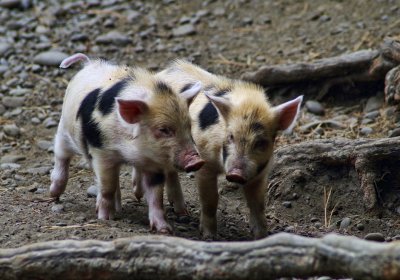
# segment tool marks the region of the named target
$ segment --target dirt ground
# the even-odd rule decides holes
[[[108,240],[140,234],[150,234],[146,203],[136,201],[131,188],[129,167],[125,168],[121,174],[123,210],[114,221],[98,221],[95,212],[95,198],[87,196],[87,189],[92,183],[92,174],[78,158],[72,162],[68,187],[59,204],[43,202],[48,197],[49,175],[52,168],[52,141],[60,114],[63,95],[69,79],[76,73],[78,67],[62,70],[55,66],[46,66],[33,59],[37,54],[49,50],[57,50],[70,54],[82,51],[92,57],[100,57],[120,63],[143,66],[158,71],[175,58],[186,58],[213,72],[236,78],[263,65],[310,61],[363,49],[378,48],[384,37],[398,35],[400,30],[400,6],[396,1],[382,0],[327,1],[323,0],[309,1],[286,0],[276,1],[241,0],[221,1],[149,1],[93,0],[89,1],[34,1],[26,8],[0,8],[0,39],[7,47],[3,52],[0,45],[0,155],[2,159],[0,185],[0,247],[9,248],[40,241],[67,239],[93,239]],[[267,215],[270,234],[281,231],[295,232],[307,236],[320,236],[328,230],[363,237],[370,232],[379,232],[389,241],[397,238],[400,231],[397,213],[393,211],[382,217],[365,216],[361,201],[359,184],[355,174],[343,171],[330,173],[329,180],[345,176],[349,177],[348,184],[332,190],[330,210],[337,203],[330,222],[325,224],[323,201],[324,186],[315,184],[294,191],[293,200],[283,196],[270,196],[267,200]],[[293,135],[278,137],[277,147],[314,139],[337,137],[357,138],[362,137],[377,138],[386,137],[396,126],[396,120],[391,118],[385,105],[378,107],[378,116],[369,123],[362,123],[367,97],[339,105],[321,100],[327,114],[321,117],[308,113],[304,108]],[[239,186],[226,185],[221,179],[221,196],[218,213],[219,240],[250,240],[247,209]],[[166,205],[166,212],[176,236],[199,240],[199,204],[194,179],[182,173],[184,194],[191,214],[189,218],[177,218],[170,207]],[[301,128],[314,120],[333,120],[340,122],[343,126],[321,126],[310,131]],[[110,44],[98,38],[112,30],[120,31],[123,39],[112,38]],[[373,132],[363,136],[360,130],[367,125]],[[16,124],[15,133],[5,131],[5,126]],[[11,164],[4,159],[11,155],[16,156]],[[344,218],[350,219],[348,224],[339,225]],[[178,26],[185,28],[183,34],[179,34]],[[6,102],[7,97],[13,97],[13,103]]]

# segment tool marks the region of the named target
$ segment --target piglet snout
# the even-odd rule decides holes
[[[230,182],[242,184],[244,184],[248,181],[247,180],[244,174],[242,169],[237,168],[233,168],[233,169],[226,173],[226,179]]]
[[[194,153],[186,154],[184,158],[184,168],[185,172],[191,172],[199,170],[204,164],[205,163],[203,159],[201,159],[201,158],[197,152]]]

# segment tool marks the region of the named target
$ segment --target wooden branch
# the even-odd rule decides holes
[[[261,67],[259,70],[251,73],[245,73],[242,78],[269,88],[269,95],[286,95],[290,96],[299,94],[299,92],[306,95],[317,95],[316,99],[321,99],[328,93],[331,88],[335,87],[335,95],[342,92],[351,93],[357,92],[365,94],[379,90],[383,90],[383,84],[385,80],[385,75],[393,68],[400,64],[400,41],[390,38],[386,38],[382,44],[379,50],[365,50],[330,58],[322,59],[309,63],[301,63],[282,65],[273,65]],[[391,96],[385,99],[392,100]],[[393,90],[390,95],[394,95]]]
[[[318,181],[318,177],[323,176],[326,168],[337,166],[348,167],[353,167],[359,176],[360,182],[360,186],[363,191],[364,195],[363,199],[365,208],[370,211],[377,210],[378,204],[378,198],[376,192],[377,185],[381,181],[383,172],[382,167],[384,166],[390,170],[386,180],[388,180],[393,177],[392,181],[397,182],[400,171],[400,137],[377,139],[359,139],[355,140],[345,139],[333,139],[308,142],[292,145],[278,149],[275,153],[275,163],[271,175],[271,185],[276,184],[276,180],[282,182],[282,177],[285,184],[292,185],[310,169],[320,176],[311,179]]]
[[[28,245],[14,249],[0,249],[0,279],[7,279],[275,279],[281,277],[305,277],[326,275],[333,277],[351,277],[355,279],[400,279],[400,244],[395,242],[384,244],[363,240],[353,237],[330,234],[322,238],[308,238],[286,233],[281,233],[262,240],[247,242],[203,242],[186,240],[181,238],[161,236],[139,236],[111,241],[75,241],[71,240],[46,242]]]

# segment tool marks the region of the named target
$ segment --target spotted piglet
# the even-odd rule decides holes
[[[293,126],[302,101],[302,96],[275,107],[271,106],[262,88],[254,84],[236,80],[232,80],[219,76],[214,75],[192,64],[182,61],[177,61],[163,71],[159,73],[158,77],[166,81],[175,91],[185,91],[190,88],[199,80],[203,85],[203,94],[197,96],[190,107],[190,114],[192,118],[192,133],[201,157],[205,160],[205,164],[196,174],[196,179],[200,196],[201,209],[200,228],[205,238],[214,238],[217,231],[217,221],[216,216],[218,200],[217,178],[219,174],[225,174],[226,180],[241,185],[250,211],[250,226],[255,238],[260,238],[266,235],[265,198],[267,177],[271,164],[275,138],[278,131],[285,130]],[[179,182],[170,182],[166,188],[179,188]],[[176,174],[169,181],[177,179]]]
[[[67,88],[60,121],[55,139],[55,165],[51,175],[50,196],[57,198],[65,191],[70,161],[74,154],[81,154],[90,162],[95,174],[99,189],[96,206],[99,219],[112,219],[117,211],[121,210],[121,197],[119,183],[120,165],[129,164],[141,171],[145,197],[148,203],[150,227],[162,233],[171,233],[171,227],[165,220],[163,208],[163,197],[164,171],[184,170],[188,172],[197,170],[205,163],[198,154],[191,136],[191,121],[188,111],[188,106],[201,89],[201,83],[195,83],[184,91],[178,94],[165,82],[146,70],[114,65],[101,60],[90,60],[84,54],[76,54],[62,61],[60,68],[66,68],[78,61],[83,61],[85,65],[72,79]]]

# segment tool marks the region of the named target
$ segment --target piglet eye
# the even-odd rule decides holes
[[[264,139],[260,139],[256,141],[254,145],[254,148],[258,150],[265,150],[268,146],[268,140]]]
[[[170,137],[174,136],[174,132],[173,129],[172,129],[168,127],[161,127],[158,129],[160,136],[165,137]]]

